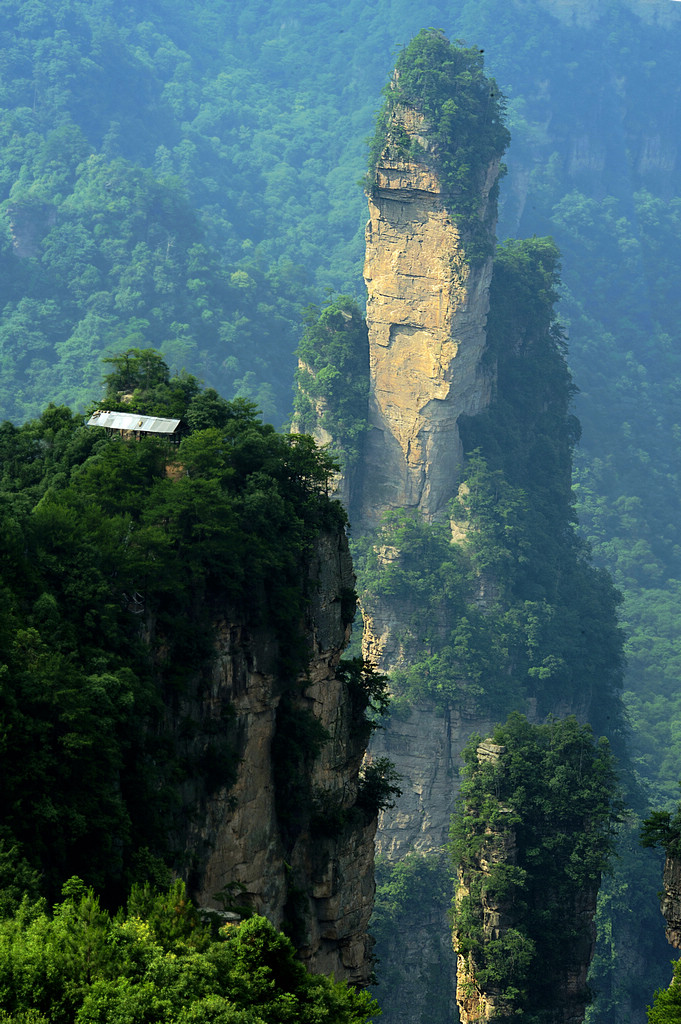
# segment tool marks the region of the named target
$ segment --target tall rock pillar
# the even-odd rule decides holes
[[[364,274],[368,293],[367,306],[371,374],[369,424],[364,469],[363,517],[368,526],[385,510],[398,508],[417,509],[431,519],[453,498],[462,451],[457,422],[462,414],[472,415],[485,408],[490,399],[493,370],[483,367],[496,209],[495,186],[499,170],[499,157],[493,157],[480,175],[477,217],[490,254],[473,262],[467,254],[466,231],[457,225],[454,196],[447,194],[438,165],[438,155],[426,117],[416,109],[397,104],[391,112],[387,143],[377,161],[373,185],[370,189]],[[393,141],[397,132],[402,143],[397,148]]]

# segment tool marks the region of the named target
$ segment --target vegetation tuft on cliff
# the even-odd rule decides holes
[[[385,101],[377,117],[374,135],[370,142],[366,188],[370,193],[375,186],[376,168],[381,159],[418,161],[434,159],[448,207],[462,229],[469,257],[477,259],[490,255],[484,231],[479,230],[483,187],[490,164],[501,157],[511,138],[504,124],[505,102],[494,80],[485,76],[482,50],[450,43],[441,30],[425,29],[420,31],[400,53],[391,80],[384,90]],[[395,115],[402,108],[413,108],[425,117],[424,132],[432,149],[427,154],[419,142],[408,133]],[[496,212],[496,202],[488,207]]]
[[[346,473],[358,462],[363,448],[363,439],[367,426],[369,383],[369,351],[366,322],[357,302],[349,296],[339,296],[321,310],[315,306],[308,307],[304,322],[304,329],[297,351],[299,366],[295,376],[294,420],[300,432],[313,433],[320,428],[331,435],[333,451],[341,460]]]

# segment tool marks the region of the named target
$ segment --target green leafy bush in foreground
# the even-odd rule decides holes
[[[49,915],[43,902],[24,900],[15,916],[0,921],[0,1023],[8,1024],[207,1024],[362,1024],[379,1011],[371,997],[323,976],[309,974],[295,958],[293,944],[263,917],[255,916],[239,924],[227,924],[214,936],[187,899],[183,883],[177,882],[161,896],[145,888],[134,888],[126,909],[112,917],[102,908],[95,893],[75,877],[63,887],[63,899]]]

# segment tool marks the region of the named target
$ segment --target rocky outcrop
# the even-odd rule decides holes
[[[526,977],[527,967],[522,967],[523,942],[528,942],[522,914],[539,915],[553,902],[561,904],[564,932],[569,938],[556,968],[546,961],[543,966],[548,973],[542,980],[544,991],[550,993],[542,1007],[542,1019],[553,1024],[582,1024],[590,998],[587,976],[596,945],[595,913],[600,878],[569,896],[546,890],[532,878],[533,866],[524,846],[529,840],[516,830],[517,812],[500,802],[493,825],[488,823],[471,860],[459,868],[455,905],[454,946],[457,951],[457,1000],[461,1024],[487,1024],[507,1016],[516,1017],[523,997],[518,1005],[518,988],[532,987],[532,979]],[[487,762],[499,769],[508,748],[486,739],[477,747],[477,759],[480,764]],[[472,913],[479,917],[481,955],[461,946]],[[520,864],[525,881],[519,895],[512,886],[494,883],[495,872],[517,869]],[[508,942],[506,958],[486,955],[500,940]],[[468,906],[464,915],[457,914],[465,900]],[[500,982],[500,977],[511,986],[510,994]],[[484,955],[487,961],[475,962]],[[494,785],[499,786],[501,781],[498,776]]]
[[[285,926],[294,939],[302,960],[313,970],[366,985],[371,969],[367,924],[373,906],[375,821],[357,807],[359,770],[365,752],[366,733],[356,729],[356,715],[347,685],[336,678],[336,668],[349,631],[340,597],[343,590],[352,589],[355,577],[343,532],[321,535],[309,572],[311,597],[306,626],[310,664],[291,699],[290,683],[281,678],[276,637],[270,627],[247,628],[233,615],[219,621],[211,676],[202,679],[192,702],[176,711],[194,751],[205,751],[215,734],[228,733],[238,762],[236,780],[206,793],[201,777],[185,785],[183,801],[189,820],[181,840],[193,864],[193,886],[199,906],[219,908],[226,898],[266,916],[278,927]],[[292,779],[280,778],[275,750],[282,741],[281,711],[284,694],[303,724],[314,719],[329,735],[316,756],[294,762],[301,802],[299,818],[293,823],[282,814],[281,791]],[[333,828],[323,819],[326,806],[334,809]]]
[[[457,491],[457,478],[463,455],[458,423],[462,415],[474,415],[489,404],[494,370],[484,363],[492,258],[471,262],[456,220],[453,197],[444,191],[437,169],[437,156],[425,117],[415,110],[397,106],[392,113],[393,125],[420,155],[418,160],[397,153],[389,141],[376,165],[374,187],[370,190],[364,274],[368,290],[367,309],[371,372],[369,426],[364,455],[362,509],[358,530],[371,529],[386,509],[413,509],[431,519],[444,510]],[[395,719],[374,740],[372,751],[390,756],[403,778],[403,795],[396,810],[383,813],[377,841],[380,852],[398,858],[410,849],[435,850],[445,843],[456,790],[460,752],[472,730],[489,728],[488,720],[464,720],[459,709],[436,710],[435,705],[412,707],[406,719]],[[365,657],[387,672],[409,663],[413,656],[406,627],[414,611],[409,600],[363,600]],[[496,216],[494,191],[500,160],[491,160],[481,185],[479,217],[492,239]],[[399,551],[383,546],[378,552],[381,563],[399,560]],[[432,631],[446,635],[453,623],[432,623]]]
[[[667,856],[665,862],[663,877],[663,891],[661,897],[661,911],[667,922],[665,932],[668,942],[676,949],[681,948],[681,859]]]
[[[16,255],[23,258],[40,256],[41,252],[41,244],[45,236],[56,223],[57,219],[57,211],[53,204],[37,200],[26,200],[16,202],[9,206],[8,210],[13,248]]]
[[[432,518],[451,500],[462,453],[457,424],[461,414],[472,415],[484,408],[490,399],[491,378],[482,368],[492,257],[473,265],[466,255],[465,244],[455,220],[451,197],[443,193],[425,118],[417,111],[396,107],[392,118],[424,156],[417,160],[396,155],[388,144],[377,165],[369,202],[364,275],[368,291],[367,308],[371,380],[369,425],[364,470],[363,518],[370,524],[386,509],[413,508]],[[490,162],[482,188],[480,219],[493,235],[495,215],[490,218],[490,194],[498,176],[499,160]]]
[[[473,263],[466,254],[466,240],[457,225],[452,196],[444,193],[426,119],[417,111],[397,106],[392,113],[393,124],[403,131],[420,158],[406,158],[387,145],[378,162],[369,199],[365,268],[370,367],[369,425],[363,455],[361,505],[352,518],[358,532],[373,531],[383,512],[395,509],[415,510],[430,519],[440,514],[455,495],[463,455],[458,418],[479,412],[490,402],[494,368],[483,365],[492,258]],[[425,703],[410,707],[404,716],[393,715],[385,731],[375,734],[371,756],[388,756],[401,776],[403,794],[394,808],[381,812],[376,840],[378,853],[396,861],[412,851],[443,854],[458,786],[459,754],[472,730],[488,730],[490,721],[467,720],[460,709]],[[390,1003],[390,1020],[395,1024],[421,1019],[438,993],[444,1018],[451,1019],[457,967],[445,914],[436,910],[434,920],[426,914],[410,932],[411,955],[401,940],[399,951],[382,949],[381,956],[400,959],[399,999]],[[363,655],[386,672],[410,663],[415,652],[407,627],[414,610],[409,600],[364,600]],[[493,193],[500,163],[492,160],[481,184],[480,219],[492,238],[496,216]],[[434,942],[439,977],[430,977],[423,953]],[[401,556],[398,550],[384,547],[377,552],[384,565]],[[432,632],[446,634],[451,622],[432,623]]]

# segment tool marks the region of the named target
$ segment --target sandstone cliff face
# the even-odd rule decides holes
[[[312,969],[365,985],[371,970],[367,924],[373,906],[374,822],[356,812],[331,835],[316,831],[307,816],[292,833],[278,817],[276,763],[273,756],[284,684],[278,676],[276,639],[270,629],[248,630],[231,616],[220,621],[211,676],[203,680],[193,702],[178,713],[194,721],[193,747],[205,745],[215,732],[227,729],[234,739],[239,769],[235,785],[218,786],[210,795],[192,785],[185,786],[184,802],[189,820],[182,840],[194,862],[194,886],[198,905],[219,908],[215,895],[231,887],[235,900],[268,917],[277,926],[294,924],[294,939],[304,962]],[[309,674],[294,706],[313,715],[330,735],[317,758],[300,770],[308,773],[303,785],[318,803],[331,802],[341,812],[351,812],[357,799],[359,770],[365,750],[365,738],[353,730],[353,708],[346,686],[336,678],[335,669],[348,636],[339,598],[342,588],[353,587],[354,575],[343,533],[322,535],[310,572],[312,598],[306,623],[310,657]]]
[[[463,453],[458,428],[459,416],[476,414],[489,404],[494,373],[483,367],[492,258],[472,266],[437,174],[426,121],[418,111],[397,107],[392,117],[423,154],[421,162],[395,156],[388,145],[376,168],[375,186],[369,199],[365,270],[371,373],[369,427],[363,473],[362,522],[370,527],[387,508],[415,509],[432,519],[454,497]],[[446,841],[458,776],[459,754],[472,730],[488,728],[488,719],[465,720],[459,710],[449,709],[443,714],[426,705],[412,708],[406,721],[392,719],[387,730],[376,737],[371,751],[390,756],[403,778],[404,793],[395,811],[383,813],[377,841],[379,851],[395,858],[414,848],[425,851],[441,848]],[[364,602],[363,654],[386,672],[410,662],[411,653],[404,629],[413,611],[409,601]],[[489,165],[481,191],[480,219],[494,230],[495,214],[490,196],[500,168],[497,159]],[[383,563],[399,557],[399,551],[386,548],[379,553]],[[444,635],[453,624],[445,622],[432,625]]]
[[[451,498],[462,452],[457,425],[459,415],[473,415],[489,403],[491,380],[481,367],[492,265],[491,257],[473,267],[466,258],[462,239],[438,178],[424,118],[416,111],[397,108],[393,116],[410,139],[417,141],[424,159],[417,161],[392,155],[389,146],[380,159],[369,204],[364,275],[368,291],[367,308],[371,377],[369,425],[364,471],[363,518],[370,523],[388,508],[416,508],[430,518],[443,509]],[[482,189],[481,221],[489,222],[490,194],[498,176],[498,161],[490,163]]]
[[[472,266],[436,171],[426,123],[419,113],[397,107],[392,116],[421,150],[421,160],[403,159],[385,149],[376,169],[375,186],[369,199],[365,269],[370,360],[369,428],[365,442],[360,510],[352,517],[360,530],[371,530],[387,509],[413,509],[430,519],[443,511],[455,494],[463,454],[458,425],[459,416],[479,413],[490,401],[494,370],[483,366],[492,264],[491,258]],[[405,717],[392,717],[385,731],[375,734],[371,756],[389,756],[402,778],[403,794],[393,809],[381,812],[376,840],[377,852],[395,861],[412,852],[443,852],[458,786],[459,755],[472,730],[488,730],[489,720],[465,719],[460,709],[448,708],[443,712],[426,703],[411,707]],[[422,1019],[436,992],[453,1009],[457,968],[445,915],[436,912],[433,920],[426,913],[410,933],[411,952],[402,940],[399,950],[382,950],[381,955],[400,959],[400,999],[390,1004],[391,1024],[401,1024]],[[385,672],[409,663],[413,653],[406,627],[413,611],[410,601],[364,601],[363,654]],[[482,186],[481,220],[494,229],[495,216],[490,195],[498,174],[498,161],[491,162]],[[430,979],[423,953],[435,941],[440,977]],[[399,551],[386,548],[379,553],[384,562],[399,558]],[[433,623],[433,631],[446,633],[451,623]]]
[[[365,269],[371,376],[369,426],[363,469],[362,522],[370,527],[386,509],[415,509],[432,519],[455,496],[462,451],[457,421],[461,415],[474,415],[489,404],[494,373],[483,367],[492,258],[472,266],[439,179],[425,119],[415,110],[396,107],[392,118],[424,156],[418,161],[395,155],[387,146],[376,168],[375,186],[369,199]],[[383,815],[377,842],[379,851],[398,858],[410,849],[433,850],[445,844],[458,776],[459,754],[471,731],[488,727],[488,720],[463,720],[460,710],[448,709],[444,714],[426,705],[412,708],[406,720],[392,719],[387,730],[376,737],[371,751],[390,756],[404,780],[404,793],[398,808]],[[408,601],[383,601],[364,606],[364,656],[387,672],[411,660],[404,628],[413,610]],[[500,166],[496,159],[489,165],[481,190],[480,218],[493,233],[495,218],[491,194]],[[385,548],[379,554],[384,563],[399,558],[399,551]],[[432,627],[445,633],[452,624],[444,622]]]

